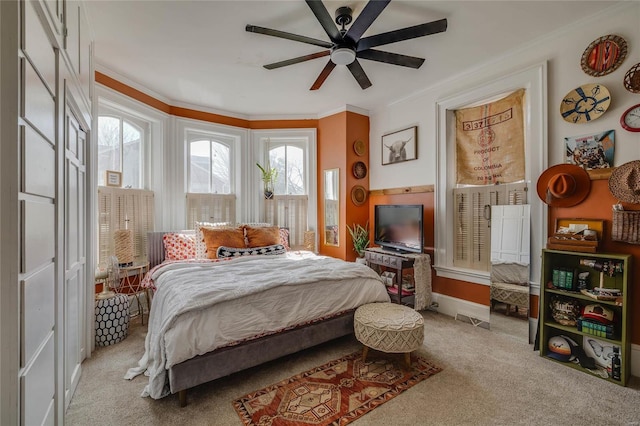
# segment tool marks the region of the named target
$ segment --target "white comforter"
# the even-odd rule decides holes
[[[157,269],[152,278],[156,286],[145,344],[145,353],[138,366],[129,370],[124,378],[130,379],[142,373],[149,375],[149,382],[141,395],[159,398],[168,395],[167,370],[173,365],[237,341],[299,324],[372,302],[389,301],[385,286],[375,272],[366,266],[322,256],[289,253],[281,256],[253,256],[216,263],[173,263]]]

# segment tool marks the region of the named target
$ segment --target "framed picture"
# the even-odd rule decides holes
[[[105,180],[106,186],[119,187],[123,186],[122,185],[122,173],[117,171],[111,171],[107,170],[106,173]]]
[[[387,134],[382,136],[382,165],[397,163],[405,161],[417,159],[417,125],[409,128]]]
[[[566,149],[566,163],[577,165],[588,171],[598,169],[605,169],[613,167],[614,156],[615,130],[608,130],[598,133],[564,138]]]

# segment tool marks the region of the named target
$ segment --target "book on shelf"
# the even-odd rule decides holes
[[[405,296],[409,296],[414,294],[414,292],[413,290],[409,290],[403,287],[402,290],[402,295]],[[398,294],[398,288],[395,286],[390,286],[392,287],[387,287],[387,291],[390,293],[394,294]]]

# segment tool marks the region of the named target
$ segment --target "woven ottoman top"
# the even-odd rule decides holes
[[[424,325],[424,318],[417,312],[409,307],[393,303],[373,303],[361,306],[356,311],[354,320],[365,326],[370,326],[379,330],[409,330]]]
[[[424,340],[424,318],[417,312],[409,307],[392,303],[372,303],[360,307],[356,310],[354,318],[354,330],[356,339],[368,347],[385,352],[396,353],[407,353],[417,349],[421,346]]]

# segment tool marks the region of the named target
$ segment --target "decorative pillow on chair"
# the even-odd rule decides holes
[[[191,235],[176,233],[168,233],[163,235],[163,243],[165,251],[165,260],[181,260],[192,259],[196,257],[196,249],[195,236]]]
[[[217,256],[219,258],[230,258],[246,256],[263,255],[277,255],[286,253],[286,250],[284,246],[280,244],[275,244],[277,245],[272,245],[263,247],[243,248],[237,248],[222,246],[218,247]]]
[[[281,244],[280,228],[276,227],[259,227],[245,226],[244,229],[247,240],[247,247],[254,248]]]
[[[195,221],[195,251],[196,249],[195,257],[198,259],[207,259],[206,249],[206,245],[204,241],[204,237],[201,228],[203,227],[220,229],[221,228],[234,228],[235,226],[229,222],[219,222],[215,223],[205,222],[199,222]]]
[[[212,228],[202,227],[201,230],[203,234],[206,247],[206,258],[213,259],[217,258],[217,254],[219,246],[225,246],[235,248],[246,248],[243,229],[242,227],[234,228]]]

